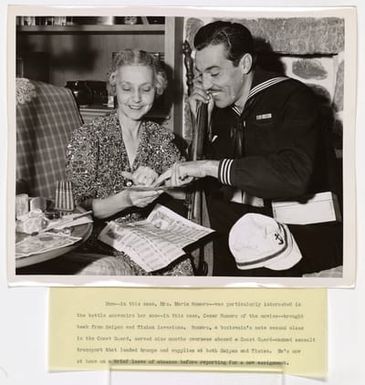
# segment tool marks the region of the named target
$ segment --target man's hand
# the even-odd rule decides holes
[[[188,97],[188,101],[190,108],[190,109],[195,120],[197,117],[197,113],[198,105],[202,103],[207,104],[208,104],[208,123],[210,120],[211,112],[212,112],[214,105],[214,100],[212,96],[207,91],[203,89],[200,78],[199,77],[195,77],[193,82],[194,86],[193,91],[189,98]]]
[[[155,171],[150,168],[146,166],[139,166],[137,170],[133,173],[127,172],[122,171],[122,176],[127,179],[132,180],[134,185],[141,186],[151,186],[154,182],[157,179],[158,175]]]
[[[205,160],[198,161],[193,161],[180,163],[176,163],[168,170],[159,177],[154,184],[155,186],[161,185],[164,181],[167,185],[176,186],[181,186],[185,185],[189,183],[195,178],[202,178],[207,176],[218,177],[218,169],[219,161]]]

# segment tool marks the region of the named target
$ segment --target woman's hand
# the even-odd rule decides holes
[[[163,191],[161,190],[149,190],[139,191],[131,189],[124,189],[118,193],[102,199],[92,199],[92,206],[94,217],[99,218],[106,218],[128,208],[133,207],[138,207],[142,208],[147,206],[159,197]]]
[[[133,173],[127,172],[122,172],[122,176],[127,179],[132,180],[134,185],[139,186],[151,186],[155,181],[158,177],[158,174],[152,169],[146,166],[139,166],[137,170]]]
[[[142,208],[147,206],[153,202],[155,200],[161,195],[163,191],[161,190],[139,191],[131,190],[127,190],[127,198],[130,203],[130,206],[133,206]]]

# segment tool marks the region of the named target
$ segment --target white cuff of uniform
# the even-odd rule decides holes
[[[224,159],[220,161],[218,169],[218,178],[221,183],[227,185],[232,185],[231,180],[231,169],[234,159]]]

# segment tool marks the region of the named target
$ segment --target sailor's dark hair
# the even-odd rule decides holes
[[[216,21],[201,27],[195,36],[194,41],[194,46],[197,51],[201,50],[209,45],[213,45],[224,44],[226,49],[227,59],[233,62],[236,67],[244,54],[248,53],[255,57],[253,40],[251,32],[242,24],[223,21]]]

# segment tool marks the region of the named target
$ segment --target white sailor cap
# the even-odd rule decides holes
[[[265,267],[272,270],[286,270],[292,267],[300,261],[302,256],[297,244],[287,225],[279,223],[274,219],[265,215],[249,213],[240,218],[231,229],[229,236],[229,248],[235,259],[238,268],[244,270]]]

